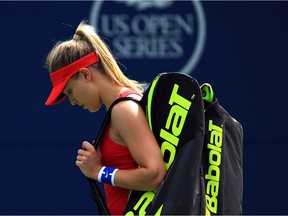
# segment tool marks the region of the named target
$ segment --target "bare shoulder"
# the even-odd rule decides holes
[[[111,118],[111,123],[113,128],[120,133],[119,135],[126,132],[127,131],[134,131],[135,135],[140,131],[138,130],[143,131],[144,128],[148,127],[148,125],[145,114],[142,108],[139,103],[136,102],[131,100],[127,100],[129,101],[122,101],[115,105],[116,106],[112,109]]]
[[[122,101],[116,104],[113,108],[111,114],[112,118],[122,119],[123,118],[136,117],[143,114],[144,115],[142,108],[139,103],[136,102],[131,100],[126,100],[128,101]]]
[[[150,137],[146,135],[150,132],[149,127],[147,122],[146,117],[142,108],[137,102],[130,100],[126,101],[122,101],[116,104],[112,110],[111,115],[110,127],[111,135],[119,143],[126,145],[133,145],[133,143],[140,143],[139,139],[144,140]],[[142,137],[144,133],[147,137]]]

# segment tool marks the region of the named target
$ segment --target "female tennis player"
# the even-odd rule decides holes
[[[105,193],[109,210],[112,215],[120,215],[124,213],[130,190],[138,190],[149,191],[157,189],[163,178],[166,172],[165,166],[162,157],[161,152],[154,136],[150,130],[144,113],[141,107],[135,102],[128,100],[116,104],[112,111],[110,120],[104,136],[100,143],[98,151],[94,147],[89,141],[83,141],[82,148],[78,150],[76,164],[84,174],[86,176],[104,183]],[[97,112],[103,103],[107,110],[116,99],[128,95],[141,98],[143,91],[142,86],[139,82],[128,79],[122,72],[112,54],[107,46],[99,36],[93,26],[81,22],[77,29],[72,39],[62,42],[58,42],[49,53],[46,60],[46,64],[53,86],[53,88],[45,104],[48,105],[54,105],[62,101],[68,96],[72,105],[78,105],[92,112]]]

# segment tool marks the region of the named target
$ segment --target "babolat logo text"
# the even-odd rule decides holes
[[[210,142],[206,145],[209,150],[209,166],[207,174],[205,176],[206,181],[207,179],[206,194],[206,201],[207,207],[209,211],[215,214],[217,214],[217,210],[218,202],[217,198],[219,191],[220,174],[221,154],[222,150],[223,134],[223,128],[214,124],[212,120],[209,120],[208,127],[208,129],[210,133]]]
[[[178,145],[179,141],[179,137],[182,131],[188,112],[189,109],[192,103],[188,100],[178,94],[179,85],[175,84],[174,85],[169,101],[169,105],[171,105],[171,108],[168,116],[166,121],[165,128],[164,128],[160,130],[160,137],[164,139],[164,140],[161,145],[161,150],[167,170],[168,170],[175,158],[176,153],[176,149]],[[165,156],[165,153],[169,155],[167,159]]]
[[[140,0],[122,0],[106,1],[97,0],[92,4],[89,21],[99,32],[107,40],[110,47],[117,59],[129,69],[134,69],[133,75],[138,74],[147,74],[147,71],[178,71],[184,73],[191,73],[198,62],[204,48],[206,35],[206,24],[201,2],[197,1],[177,1],[167,0],[163,1],[155,0],[144,1]],[[139,66],[139,61],[146,66],[141,68]],[[158,74],[151,74],[152,78]],[[154,68],[159,66],[159,70]]]
[[[188,112],[191,106],[192,102],[180,95],[178,91],[179,89],[179,84],[174,84],[174,85],[169,98],[168,105],[170,108],[166,121],[163,122],[163,126],[160,127],[160,133],[159,135],[163,140],[161,144],[161,151],[164,158],[166,169],[170,169],[169,168],[174,160],[176,155],[176,151],[179,141],[179,136],[180,136],[187,117]],[[141,196],[131,210],[126,213],[127,216],[136,215],[146,215],[149,207],[153,200],[155,196],[155,191],[150,191],[142,194]],[[157,210],[156,215],[161,215],[162,209],[164,205],[163,203]],[[165,157],[166,154],[169,157]]]

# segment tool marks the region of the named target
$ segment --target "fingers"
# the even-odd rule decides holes
[[[86,150],[90,152],[94,151],[95,149],[93,145],[86,141],[83,141],[82,145],[82,149]]]
[[[86,150],[81,149],[80,148],[77,152],[78,155],[85,156],[87,152]]]
[[[82,155],[80,155],[78,154],[76,158],[77,161],[82,161],[86,159],[86,157]]]
[[[96,159],[100,156],[101,157],[101,153],[100,155],[98,150],[97,152],[93,145],[86,141],[83,141],[82,145],[82,149],[79,149],[77,152],[76,163],[78,166],[84,163],[87,163],[87,161],[95,160]],[[98,158],[97,162],[99,160]],[[97,156],[98,154],[99,156]]]
[[[80,149],[78,150],[78,154],[76,158],[76,162],[75,162],[78,167],[80,168],[85,164],[87,164],[89,160],[89,156],[91,155],[90,153],[84,150]]]
[[[82,149],[80,149],[78,150],[75,164],[79,167],[83,174],[88,177],[91,178],[97,179],[99,170],[100,170],[102,166],[101,161],[101,154],[97,151],[96,150],[93,145],[86,141],[85,140],[82,144]]]
[[[76,160],[75,164],[80,168],[82,164],[82,161],[80,160]]]

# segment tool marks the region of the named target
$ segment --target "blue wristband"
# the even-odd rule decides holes
[[[119,170],[114,168],[103,166],[100,170],[98,176],[98,181],[104,183],[109,184],[115,186],[114,180],[116,172]]]

